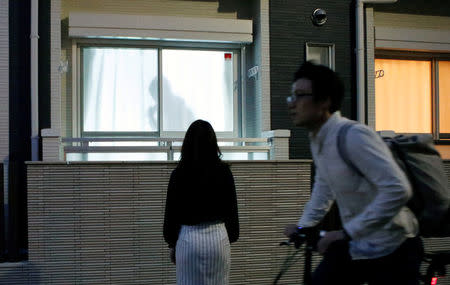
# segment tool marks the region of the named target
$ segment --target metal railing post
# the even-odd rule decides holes
[[[168,160],[173,161],[174,159],[174,153],[172,141],[168,141],[170,142],[167,142],[167,146],[169,147],[168,154]]]

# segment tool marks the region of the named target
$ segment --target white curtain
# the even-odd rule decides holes
[[[83,49],[83,130],[89,132],[141,132],[158,130],[158,83],[158,53],[156,49],[118,48],[100,48],[91,47]]]
[[[158,131],[158,97],[158,51],[154,49],[89,47],[83,49],[83,132],[135,132]],[[163,49],[162,54],[162,78],[163,82],[162,99],[162,132],[185,131],[194,120],[201,119],[209,121],[217,132],[232,132],[234,128],[233,87],[233,53],[218,51]]]
[[[192,121],[199,119],[208,120],[216,131],[223,132],[233,132],[233,61],[231,53],[220,51],[186,50],[164,49],[162,53],[162,58],[163,94],[162,98],[163,131],[186,131]]]

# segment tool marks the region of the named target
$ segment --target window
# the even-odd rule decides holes
[[[375,124],[376,130],[392,130],[398,133],[432,133],[435,139],[445,139],[450,138],[450,118],[447,114],[450,110],[450,86],[447,79],[450,75],[450,62],[443,56],[427,54],[410,54],[402,56],[397,53],[393,55],[388,53],[377,56],[375,60],[375,111],[376,117]]]
[[[439,61],[438,66],[438,75],[439,79],[438,82],[439,104],[439,129],[440,137],[443,138],[450,139],[450,78],[450,61]]]
[[[324,65],[334,70],[335,68],[335,62],[334,57],[335,53],[334,48],[334,44],[314,43],[306,43],[306,60],[314,62],[314,63]]]
[[[379,75],[375,81],[376,98],[375,99],[376,121],[376,130],[394,130],[400,133],[431,133],[432,127],[432,107],[431,62],[427,61],[387,59],[376,59],[375,63],[375,67]]]
[[[188,128],[190,123],[196,119],[201,118],[208,120],[214,127],[215,131],[225,133],[230,133],[234,131],[233,118],[234,114],[233,101],[234,87],[232,54],[224,51],[205,51],[165,49],[162,52],[162,74],[163,78],[162,99],[162,111],[163,115],[162,130],[165,132],[172,132],[183,131]],[[181,118],[180,121],[173,118]]]
[[[88,134],[137,132],[158,132],[158,127],[158,51],[154,49],[122,48],[108,48],[88,47],[83,49],[82,95],[82,134]]]
[[[102,136],[137,136],[176,137],[183,136],[190,123],[198,119],[210,121],[219,137],[237,137],[239,133],[239,90],[238,79],[240,50],[236,48],[212,48],[208,49],[187,47],[104,46],[80,45],[81,61],[80,80],[81,100],[81,122],[80,126],[81,136],[89,137]]]

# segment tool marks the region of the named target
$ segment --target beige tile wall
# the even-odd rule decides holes
[[[175,284],[175,268],[169,263],[166,246],[162,237],[162,227],[166,188],[174,163],[111,163],[49,164],[40,163],[28,165],[29,262],[39,269],[39,280],[44,284],[59,284],[66,282],[73,284],[98,282],[102,284]],[[269,284],[279,269],[286,250],[277,245],[284,240],[282,233],[284,224],[297,221],[301,207],[309,196],[310,162],[288,161],[276,162],[232,162],[232,170],[236,181],[241,227],[241,236],[238,242],[232,246],[232,267],[231,284]],[[286,282],[293,282],[301,277],[299,271],[293,270],[286,277]]]

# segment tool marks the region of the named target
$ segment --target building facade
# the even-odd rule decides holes
[[[222,142],[226,160],[257,160],[250,162],[234,162],[245,226],[250,227],[242,244],[236,247],[238,268],[234,268],[233,283],[241,284],[237,276],[241,274],[264,283],[276,273],[276,266],[269,272],[260,272],[271,255],[270,264],[278,265],[282,256],[279,250],[267,245],[267,241],[280,239],[278,227],[299,214],[294,205],[289,204],[290,198],[302,206],[308,198],[311,180],[309,143],[306,131],[293,126],[287,115],[286,98],[291,91],[292,75],[301,63],[312,59],[339,72],[346,89],[342,111],[343,115],[369,125],[376,130],[393,130],[399,133],[430,133],[444,159],[450,159],[450,87],[447,80],[450,76],[450,4],[444,1],[404,0],[392,1],[358,0],[333,1],[261,0],[240,1],[212,0],[146,0],[126,1],[104,0],[0,0],[0,155],[2,159],[0,207],[0,282],[56,284],[68,276],[69,283],[98,282],[114,284],[131,280],[136,283],[150,279],[157,284],[173,282],[171,270],[157,272],[167,261],[154,262],[139,254],[147,233],[151,237],[148,254],[163,258],[163,247],[157,230],[161,219],[164,179],[179,155],[180,142],[189,123],[198,117],[211,121]],[[124,223],[137,224],[146,215],[154,215],[150,223],[141,227],[123,228],[111,221],[125,217]],[[117,251],[113,244],[130,238],[126,231],[136,231],[137,239],[117,244],[131,247],[133,253]],[[144,195],[149,203],[158,200],[153,211],[147,211],[135,195]],[[133,178],[126,187],[116,172],[122,168]],[[426,241],[430,248],[450,248],[447,241]],[[121,213],[117,200],[133,201],[126,205],[137,211]],[[91,179],[104,181],[105,185],[119,185],[117,193],[96,183],[90,184]],[[261,256],[260,262],[246,264],[245,255]],[[130,262],[119,269],[112,259],[122,257]],[[83,261],[101,264],[92,270],[82,267]],[[278,182],[287,187],[278,194],[285,198],[275,199]],[[116,216],[94,215],[117,210]],[[97,223],[101,239],[90,227]],[[109,239],[107,235],[116,227],[116,237]],[[250,239],[261,239],[257,249]],[[252,226],[269,220],[266,227]],[[158,194],[147,197],[147,188]],[[295,281],[300,276],[293,274],[288,277]],[[262,178],[256,189],[250,186]],[[280,171],[286,171],[286,176],[278,177]],[[102,201],[99,209],[93,201]],[[121,273],[113,278],[116,268]]]

